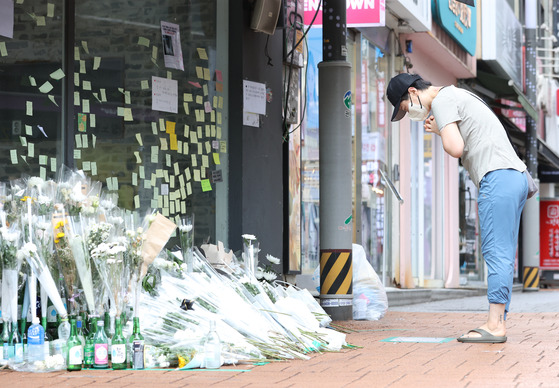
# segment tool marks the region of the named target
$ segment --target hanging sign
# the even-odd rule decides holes
[[[346,0],[346,23],[347,27],[360,27],[385,26],[385,0]],[[319,0],[304,0],[304,25],[322,26],[322,2]]]

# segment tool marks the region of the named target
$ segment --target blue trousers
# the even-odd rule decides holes
[[[521,172],[511,169],[503,169],[489,172],[481,179],[478,200],[478,212],[480,224],[481,240],[481,250],[488,269],[488,301],[492,304],[505,304],[505,320],[510,305],[514,273],[514,268],[520,220],[522,211],[527,198],[528,188],[526,176]]]

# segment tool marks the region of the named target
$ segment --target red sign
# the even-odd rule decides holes
[[[346,4],[347,8],[346,13],[346,23],[347,27],[385,26],[385,0],[346,0]],[[322,4],[320,0],[304,0],[304,25],[310,25],[316,13],[316,17],[313,26],[322,26],[322,5],[319,10],[317,5]]]
[[[540,205],[540,269],[559,269],[559,201],[555,200],[541,200]]]

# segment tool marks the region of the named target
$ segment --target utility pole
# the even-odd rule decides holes
[[[346,30],[346,0],[323,0],[322,10],[323,14],[323,61],[318,64],[319,74],[319,157],[320,181],[320,301],[325,311],[335,320],[349,320],[353,318],[352,299],[352,195],[351,100],[351,64],[347,61]]]
[[[539,219],[540,205],[539,192],[526,202],[523,212],[522,232],[523,238],[523,291],[539,291],[539,266],[540,262],[539,255],[540,250],[539,241]],[[536,59],[537,31],[538,24],[537,19],[537,0],[525,0],[525,46],[526,64],[525,68],[526,80],[526,94],[528,101],[536,107]],[[537,122],[531,115],[526,115],[526,162],[528,170],[538,185],[537,172],[538,167]]]

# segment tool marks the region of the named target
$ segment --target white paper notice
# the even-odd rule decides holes
[[[14,0],[0,0],[0,35],[9,38],[13,38],[14,13]]]
[[[265,84],[244,80],[243,83],[243,111],[266,115],[266,88]]]
[[[182,70],[184,71],[183,57],[180,39],[180,32],[179,27],[177,24],[161,21],[161,29],[163,49],[165,67]]]
[[[163,111],[165,112],[178,113],[178,82],[175,80],[152,76],[152,110]]]
[[[247,112],[243,112],[243,125],[247,126],[258,127],[260,126],[260,119],[259,121],[260,116],[258,114]]]

